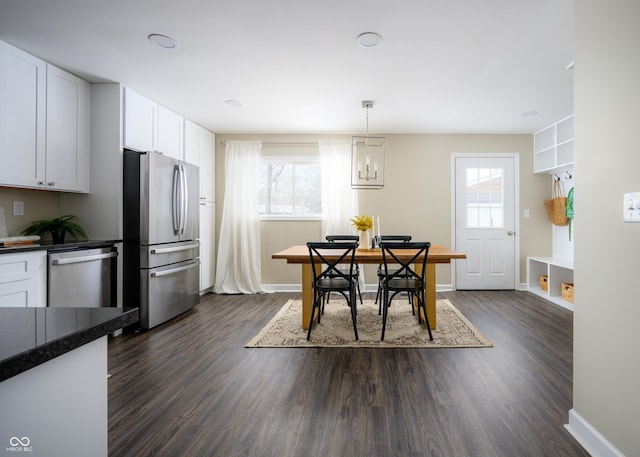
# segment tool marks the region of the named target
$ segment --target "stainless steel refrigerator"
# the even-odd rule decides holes
[[[140,328],[148,329],[158,325],[193,308],[199,301],[199,167],[153,152],[143,153],[127,150],[124,154],[123,179],[124,184],[123,221],[124,230],[123,285],[124,307],[140,307]]]

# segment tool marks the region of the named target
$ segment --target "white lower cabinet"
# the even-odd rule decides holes
[[[216,264],[215,245],[215,203],[209,202],[200,202],[200,259],[201,263],[200,268],[200,291],[206,291],[214,286],[215,280],[215,268]]]
[[[46,272],[46,251],[20,253],[0,255],[0,307],[46,307],[46,287],[47,283]]]
[[[549,257],[529,257],[527,260],[527,274],[529,286],[529,291],[554,303],[573,311],[574,308],[573,303],[564,299],[562,295],[562,283],[574,284],[574,273],[573,262],[570,260],[560,259]],[[543,290],[540,284],[540,280],[541,276],[546,276],[546,284],[547,290]]]

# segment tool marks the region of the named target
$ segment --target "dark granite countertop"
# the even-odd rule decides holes
[[[41,307],[37,308],[0,308],[0,382],[79,347],[138,321],[139,317],[138,308],[56,308]]]
[[[108,240],[72,240],[59,244],[54,244],[50,241],[45,241],[41,240],[36,243],[20,245],[0,247],[0,255],[5,254],[23,252],[42,250],[51,251],[55,251],[79,249],[83,249],[115,244],[122,241],[117,239],[110,239]]]

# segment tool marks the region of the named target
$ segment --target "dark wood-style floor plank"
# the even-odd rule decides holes
[[[111,338],[109,348],[109,457],[132,456],[316,457],[335,456],[455,456],[589,456],[562,427],[572,406],[572,313],[525,292],[466,291],[438,294],[447,298],[494,343],[494,348],[442,349],[356,349],[345,348],[281,349],[248,349],[243,346],[267,323],[288,298],[299,298],[299,294],[234,295],[230,296],[206,295],[193,311],[147,332]]]

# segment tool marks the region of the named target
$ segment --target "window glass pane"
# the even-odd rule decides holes
[[[504,198],[503,189],[503,169],[499,168],[469,168],[467,171],[467,184],[465,200],[467,204],[467,227],[472,228],[498,228],[504,226],[503,213],[503,202]]]
[[[305,161],[300,162],[300,157],[292,157],[291,160],[283,159],[264,158],[259,168],[258,185],[258,199],[259,213],[263,215],[286,216],[321,216],[322,212],[321,204],[320,177],[320,165],[317,160]]]
[[[294,206],[296,214],[321,214],[322,210],[321,203],[321,196],[319,191],[320,187],[320,167],[316,164],[296,164],[295,169],[294,194]]]

